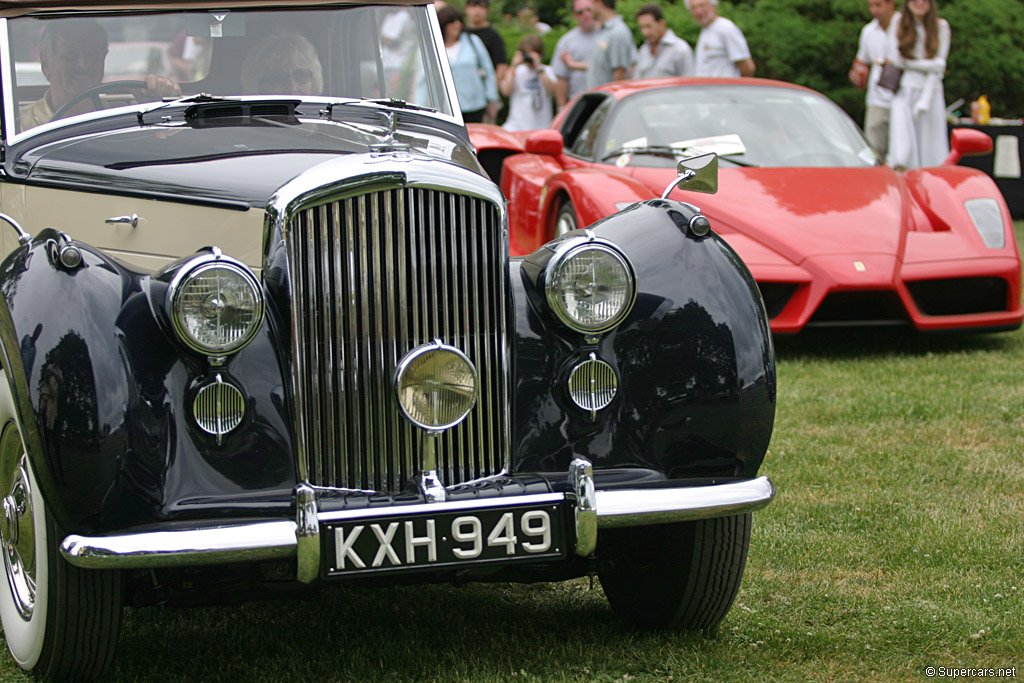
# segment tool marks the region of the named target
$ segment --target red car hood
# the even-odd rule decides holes
[[[712,195],[676,190],[671,197],[699,206],[717,232],[730,242],[748,264],[778,264],[778,255],[797,266],[809,257],[833,255],[901,254],[904,245],[903,226],[911,220],[910,211],[904,216],[904,182],[890,167],[864,168],[724,168],[719,171],[718,193]],[[664,169],[636,168],[633,175],[659,195],[675,176],[674,170]]]

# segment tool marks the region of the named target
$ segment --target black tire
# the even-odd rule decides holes
[[[570,200],[563,199],[556,214],[555,221],[552,233],[552,238],[556,238],[561,236],[572,230],[578,229],[578,223],[574,209]]]
[[[729,610],[739,590],[749,548],[751,515],[747,514],[691,522],[607,530],[600,533],[597,548],[601,560],[599,577],[609,603],[618,615],[634,625],[644,628],[676,628],[699,631],[714,632]]]
[[[120,627],[123,592],[121,572],[79,569],[68,564],[59,553],[59,543],[64,537],[47,509],[30,460],[25,453],[7,382],[0,376],[0,494],[3,508],[0,519],[4,575],[0,582],[0,617],[10,654],[22,668],[45,680],[87,681],[100,678],[112,662]]]

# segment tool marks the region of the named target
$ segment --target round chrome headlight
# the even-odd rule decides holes
[[[264,311],[263,295],[257,279],[245,265],[216,253],[197,258],[182,269],[171,284],[168,294],[170,316],[176,333],[185,344],[197,351],[209,355],[223,355],[237,351],[250,341],[261,325]]]
[[[573,329],[583,333],[597,333],[609,330],[620,322],[629,312],[635,300],[636,291],[634,271],[626,256],[608,242],[591,238],[580,238],[581,243],[570,243],[554,255],[546,270],[545,283],[548,304],[561,321]]]
[[[463,420],[475,404],[477,393],[477,372],[475,366],[463,352],[454,347],[435,341],[412,350],[401,361],[396,372],[396,390],[402,413],[416,426],[431,431],[440,431],[454,426]]]

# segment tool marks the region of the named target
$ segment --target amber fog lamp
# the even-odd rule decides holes
[[[395,386],[400,407],[407,419],[420,428],[433,432],[447,429],[456,425],[464,419],[473,407],[477,398],[478,375],[476,368],[466,355],[457,348],[435,341],[412,350],[401,361],[396,372]]]
[[[597,333],[607,331],[622,321],[630,311],[635,300],[636,290],[634,271],[628,259],[610,243],[590,237],[583,237],[569,242],[558,250],[546,269],[545,285],[548,304],[559,319],[570,328],[583,333]]]
[[[198,352],[213,356],[220,356],[236,352],[246,345],[257,333],[264,315],[264,302],[261,289],[255,276],[246,266],[215,251],[213,254],[197,258],[185,266],[172,282],[168,294],[170,314],[176,334],[185,344]]]

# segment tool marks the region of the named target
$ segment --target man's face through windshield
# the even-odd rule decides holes
[[[58,108],[74,96],[101,83],[104,73],[104,65],[107,52],[107,38],[103,28],[92,22],[78,22],[61,25],[56,25],[49,29],[54,31],[52,38],[42,51],[40,57],[43,73],[50,83],[50,97],[52,106]]]

